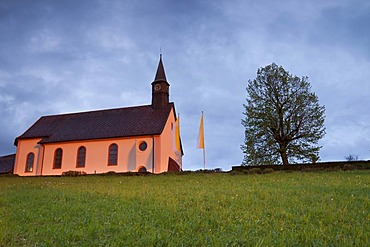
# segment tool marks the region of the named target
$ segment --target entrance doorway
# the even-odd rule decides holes
[[[139,174],[140,173],[143,172],[147,172],[147,170],[145,166],[140,166],[138,169]]]

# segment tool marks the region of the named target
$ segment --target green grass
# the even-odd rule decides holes
[[[49,177],[28,178],[24,177],[0,177],[0,246],[367,246],[370,241],[370,170],[363,171],[301,173],[276,173],[259,175],[201,174],[127,177],[121,176]]]

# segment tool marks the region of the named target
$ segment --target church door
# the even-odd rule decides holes
[[[138,172],[147,172],[147,171],[146,167],[142,166],[138,169]]]

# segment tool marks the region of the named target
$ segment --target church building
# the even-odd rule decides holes
[[[79,171],[89,174],[104,173],[112,171],[117,173],[128,172],[143,172],[160,173],[170,171],[181,171],[183,153],[180,136],[175,134],[178,123],[174,103],[169,101],[169,84],[166,78],[161,56],[160,58],[154,81],[152,83],[152,101],[150,105],[146,105],[112,109],[55,115],[43,116],[39,119],[26,131],[15,139],[16,153],[14,168],[14,174],[25,176],[60,175],[64,172],[71,171]]]

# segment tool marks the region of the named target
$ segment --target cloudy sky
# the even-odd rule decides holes
[[[349,154],[359,155],[359,159],[370,159],[370,2],[366,0],[259,1],[245,0],[190,0],[186,1],[152,0],[135,1],[131,0],[104,1],[94,0],[78,1],[0,0],[0,155],[15,153],[14,138],[21,134],[41,116],[46,115],[149,104],[151,100],[151,83],[154,78],[161,48],[167,78],[170,84],[170,100],[174,101],[181,118],[181,131],[185,154],[183,161],[185,170],[203,168],[202,150],[196,148],[198,130],[201,111],[205,111],[205,129],[207,168],[221,167],[225,170],[241,163],[243,156],[240,147],[244,139],[242,121],[246,94],[245,90],[248,80],[256,78],[256,70],[274,62],[298,77],[308,76],[313,90],[319,97],[319,103],[326,106],[326,136],[321,140],[322,149],[320,155],[322,161],[342,160]]]

